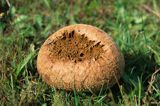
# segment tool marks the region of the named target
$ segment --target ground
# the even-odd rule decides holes
[[[160,0],[41,0],[37,1],[33,0],[2,0],[0,3],[0,88],[0,103],[2,106],[9,105],[41,105],[45,106],[49,105],[58,106],[64,106],[68,105],[75,106],[89,106],[118,105],[145,105],[160,104],[160,26]],[[36,64],[36,60],[39,49],[42,44],[48,36],[64,26],[78,23],[83,23],[95,26],[103,30],[113,37],[114,40],[117,44],[124,55],[126,67],[124,73],[118,83],[112,87],[96,93],[91,92],[87,93],[82,92],[78,93],[76,91],[72,92],[66,92],[62,90],[57,90],[47,85],[37,73]]]

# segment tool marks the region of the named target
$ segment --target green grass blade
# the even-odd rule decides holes
[[[78,106],[78,101],[79,103],[77,93],[75,89],[74,92],[74,102],[75,104],[73,105]]]
[[[35,53],[36,52],[30,52],[18,65],[16,71],[16,76],[17,78],[20,74],[21,72],[22,74],[23,69],[28,62],[32,59]]]

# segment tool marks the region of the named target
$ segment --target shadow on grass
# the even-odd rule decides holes
[[[154,59],[154,55],[152,54],[136,53],[138,54],[131,54],[133,55],[128,54],[124,54],[125,58],[125,71],[122,76],[123,77],[119,80],[119,84],[123,86],[123,92],[128,95],[132,93],[134,90],[135,95],[138,96],[138,92],[139,88],[138,87],[140,82],[141,86],[141,93],[142,97],[143,97],[146,91],[149,84],[148,82],[151,76],[158,67]],[[121,98],[122,98],[122,94],[121,93],[120,88],[117,83],[116,86],[115,84],[111,89],[115,102],[118,103],[120,97]]]

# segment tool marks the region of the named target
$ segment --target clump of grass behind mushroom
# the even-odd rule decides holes
[[[102,86],[106,86],[109,87],[115,84],[116,82],[120,77],[123,71],[124,67],[124,59],[122,54],[115,43],[114,42],[111,37],[101,30],[95,27],[88,25],[80,24],[76,24],[78,25],[73,25],[65,27],[59,30],[52,35],[45,41],[40,50],[38,55],[37,62],[37,68],[40,75],[41,75],[45,82],[52,86],[59,89],[63,89],[67,90],[72,91],[75,89],[79,91],[100,90]]]

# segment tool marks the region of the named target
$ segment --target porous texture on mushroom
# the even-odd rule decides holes
[[[50,36],[44,43],[40,49],[37,60],[37,68],[40,75],[41,75],[45,82],[54,87],[60,89],[64,89],[70,91],[74,90],[75,88],[78,92],[79,91],[100,90],[102,86],[107,86],[109,87],[115,84],[121,76],[124,69],[124,59],[122,54],[110,36],[109,36],[103,31],[95,27],[89,25],[81,24],[77,24],[75,25],[71,25],[63,28],[59,30]]]

